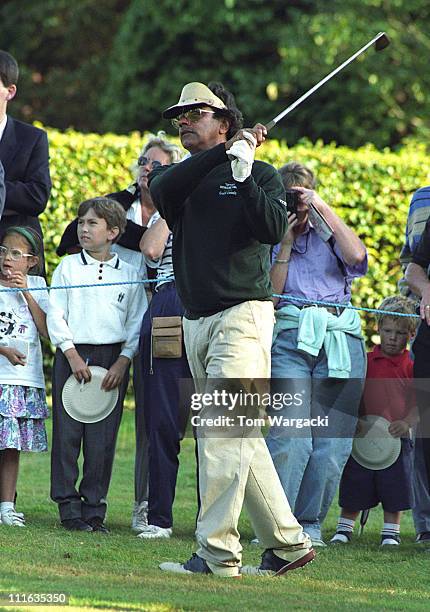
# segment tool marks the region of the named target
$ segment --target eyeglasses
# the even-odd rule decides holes
[[[152,161],[148,159],[148,158],[144,156],[140,156],[137,162],[138,166],[144,166],[149,165],[154,169],[162,165],[160,161],[154,160]]]
[[[6,257],[8,253],[13,261],[19,261],[24,257],[33,257],[33,255],[31,254],[23,253],[20,249],[14,248],[8,248],[4,246],[0,246],[0,258],[4,258]]]
[[[178,129],[180,125],[180,120],[184,118],[190,123],[194,123],[198,122],[201,118],[203,113],[211,114],[215,114],[216,111],[202,109],[197,107],[196,109],[192,109],[185,112],[172,119],[171,118],[171,122],[174,127]]]

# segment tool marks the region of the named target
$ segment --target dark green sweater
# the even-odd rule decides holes
[[[241,184],[233,179],[229,160],[223,143],[209,150],[198,153],[178,164],[156,169],[150,176],[150,191],[155,204],[173,233],[173,263],[178,292],[189,318],[208,316],[248,300],[270,300],[272,289],[269,276],[270,264],[270,246],[279,243],[286,231],[288,223],[284,189],[279,175],[273,167],[263,162],[254,161],[252,175]]]

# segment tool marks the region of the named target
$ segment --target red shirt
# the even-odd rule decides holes
[[[408,350],[404,350],[401,354],[389,357],[383,354],[379,345],[367,355],[368,360],[367,373],[360,411],[361,415],[369,414],[382,416],[389,421],[402,420],[408,415],[415,404],[415,398],[413,386],[413,364]]]

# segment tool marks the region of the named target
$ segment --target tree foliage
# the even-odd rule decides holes
[[[78,0],[74,2],[62,0],[3,0],[0,5],[1,39],[0,47],[12,53],[20,64],[20,77],[17,96],[10,107],[10,112],[19,118],[30,121],[39,120],[46,124],[61,128],[72,126],[82,130],[100,130],[99,102],[100,93],[106,83],[107,62],[113,38],[117,30],[121,16],[129,4],[129,0]]]
[[[167,126],[161,119],[161,109],[177,101],[182,85],[193,80],[221,80],[233,91],[248,123],[267,122],[360,48],[380,30],[387,31],[393,43],[385,50],[376,54],[371,48],[294,111],[273,130],[273,136],[295,143],[303,137],[356,147],[371,141],[378,147],[395,146],[407,137],[430,138],[430,74],[426,65],[430,47],[430,5],[427,0],[292,0],[151,0],[82,0],[72,3],[61,0],[3,0],[0,9],[2,28],[2,47],[11,50],[21,63],[23,75],[13,113],[58,127],[73,126],[82,130],[126,132],[137,129],[154,131]]]
[[[430,15],[430,5],[424,0],[387,2],[383,0],[330,0],[298,0],[286,3],[282,0],[231,0],[203,3],[198,0],[165,0],[161,3],[134,0],[124,16],[113,46],[108,87],[102,100],[104,126],[114,130],[162,126],[159,110],[177,100],[182,84],[192,80],[221,80],[234,91],[248,122],[267,121],[296,99],[368,41],[380,30],[387,30],[393,43],[381,54],[370,49],[286,118],[272,133],[293,143],[305,136],[313,140],[333,141],[355,147],[371,141],[379,147],[397,145],[405,136],[418,135],[424,140],[429,134],[427,119],[430,113],[430,74],[426,68],[430,39],[426,28]],[[122,91],[122,105],[111,105],[114,91]]]

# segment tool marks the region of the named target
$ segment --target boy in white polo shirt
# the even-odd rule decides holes
[[[47,318],[48,331],[52,342],[57,348],[53,369],[53,433],[51,463],[51,497],[58,504],[62,526],[70,530],[107,532],[104,522],[107,495],[111,474],[117,434],[120,423],[125,389],[124,376],[137,349],[141,322],[147,303],[143,285],[129,284],[113,286],[96,286],[112,282],[137,281],[138,275],[134,268],[111,252],[111,247],[125,229],[126,213],[118,203],[107,198],[95,198],[81,203],[78,210],[78,237],[82,252],[64,258],[54,272],[51,285],[95,285],[83,288],[51,290]],[[108,370],[101,387],[107,391],[119,387],[119,398],[114,410],[104,419],[95,423],[82,423],[69,416],[62,403],[62,392],[65,382],[72,373],[79,382],[89,382],[91,375],[89,366],[103,366]],[[78,490],[76,486],[79,473],[78,461],[82,444],[84,457],[83,476]]]

